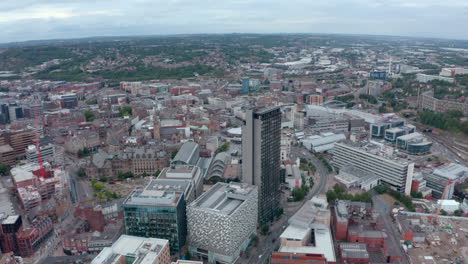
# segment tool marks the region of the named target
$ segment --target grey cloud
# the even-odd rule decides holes
[[[0,1],[0,42],[18,41],[32,39],[67,38],[106,35],[174,34],[187,33],[223,33],[240,32],[271,33],[275,32],[384,34],[468,39],[468,33],[462,25],[468,24],[466,13],[468,3],[464,0],[343,0],[339,1],[321,0],[204,0],[198,1],[188,0],[31,0]]]

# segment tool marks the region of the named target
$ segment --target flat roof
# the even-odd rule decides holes
[[[94,264],[109,264],[116,263],[120,256],[131,256],[137,258],[135,263],[144,264],[152,264],[157,258],[161,252],[163,248],[169,244],[169,241],[165,239],[149,238],[125,235],[121,235],[119,239],[110,247],[103,249],[99,255],[95,257],[91,263]]]
[[[19,215],[9,215],[9,216],[5,218],[2,222],[2,224],[13,224],[19,219]]]
[[[199,208],[204,209],[223,214],[228,215],[232,214],[243,202],[251,197],[253,192],[257,187],[248,184],[242,183],[218,183],[211,188],[194,201],[189,207],[195,208]]]
[[[336,258],[333,241],[331,235],[330,231],[327,229],[322,229],[315,232],[315,241],[317,241],[316,246],[303,246],[299,247],[285,246],[280,246],[279,252],[303,253],[308,254],[323,254],[326,258],[328,262],[336,262]]]
[[[182,196],[190,186],[190,181],[182,181],[178,180],[176,181],[155,179],[151,181],[143,190],[134,190],[127,198],[124,202],[124,205],[140,205],[147,206],[168,205],[173,206],[177,204]]]

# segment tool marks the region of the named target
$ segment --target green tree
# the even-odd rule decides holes
[[[86,173],[84,168],[79,168],[77,172],[77,176],[81,178],[82,178],[86,177]]]
[[[269,226],[265,224],[265,226],[264,224],[261,228],[261,234],[263,235],[267,235],[269,231]]]
[[[85,117],[87,122],[91,122],[95,120],[95,117],[93,112],[89,110],[86,110],[84,113]]]
[[[133,115],[132,114],[132,108],[129,106],[124,106],[120,108],[119,113],[120,117],[129,116]]]
[[[444,210],[442,208],[440,211],[440,215],[441,215],[445,216],[449,214]]]
[[[8,166],[4,164],[0,164],[0,175],[6,175],[8,174],[10,170],[9,166]]]
[[[93,182],[92,183],[92,187],[95,192],[100,192],[105,189],[103,188],[105,187],[104,184],[96,181],[95,181]]]

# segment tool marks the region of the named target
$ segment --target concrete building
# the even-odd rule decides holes
[[[448,77],[439,76],[435,75],[431,75],[419,73],[417,74],[416,75],[416,79],[418,82],[422,82],[424,83],[429,82],[435,80],[443,81],[447,82],[452,83],[454,82],[454,78]]]
[[[283,254],[284,253],[298,254],[301,258],[307,256],[314,256],[317,261],[326,261],[322,263],[337,263],[337,261],[330,229],[330,212],[327,208],[327,204],[325,198],[322,198],[325,202],[307,201],[288,221],[288,226],[280,236],[280,247],[278,251]],[[282,263],[277,260],[277,252],[274,252],[272,256],[274,257],[275,261],[274,263]],[[301,262],[284,262],[287,263],[310,263],[308,262]],[[302,259],[307,261],[307,258]]]
[[[263,224],[272,220],[278,208],[280,195],[279,191],[280,187],[280,164],[281,160],[280,155],[281,133],[281,112],[279,107],[271,107],[255,111],[247,110],[244,122],[242,140],[242,181],[249,184],[258,186],[259,200],[258,220],[259,224]]]
[[[305,147],[309,150],[316,152],[322,152],[329,151],[333,149],[336,142],[339,142],[345,140],[346,138],[344,134],[337,134],[330,132],[326,132],[319,135],[315,135],[307,137],[308,138],[301,139],[301,141]]]
[[[55,154],[55,145],[51,144],[46,144],[48,145],[42,146],[40,147],[41,155],[43,161],[53,161]],[[36,146],[37,145],[29,145],[26,150],[26,159],[30,162],[38,162],[38,152]]]
[[[459,75],[468,74],[468,68],[454,67],[456,68],[442,68],[440,73],[438,74],[441,76],[450,77],[454,77],[455,75]]]
[[[122,264],[126,263],[137,264],[171,264],[170,250],[169,241],[165,239],[136,237],[136,236],[123,235],[110,247],[105,248],[92,260],[91,264]]]
[[[21,206],[26,210],[32,209],[38,206],[43,202],[55,197],[60,199],[63,194],[63,192],[68,184],[68,173],[60,168],[50,168],[49,163],[44,163],[44,178],[40,173],[40,165],[36,163],[28,163],[23,165],[12,168],[10,172],[12,176],[13,182],[21,202]]]
[[[185,199],[188,204],[200,196],[203,192],[203,179],[201,170],[198,166],[186,165],[177,165],[167,168],[163,169],[158,176],[157,182],[165,180],[171,180],[171,182],[175,182],[188,183],[189,187],[188,191],[186,192]]]
[[[235,263],[239,256],[248,246],[253,235],[255,236],[258,217],[258,196],[257,187],[243,183],[216,183],[212,188],[190,204],[187,208],[188,227],[190,244],[189,249],[192,255],[196,255],[206,259],[211,263]]]
[[[153,180],[142,190],[134,190],[126,199],[123,204],[125,232],[128,235],[132,235],[142,237],[155,237],[169,240],[172,252],[178,252],[185,245],[187,232],[186,209],[186,205],[185,196],[190,186],[190,182],[185,182],[165,180]]]
[[[439,199],[451,199],[453,195],[455,185],[465,182],[468,178],[468,167],[459,164],[451,163],[439,167],[433,170],[431,173],[423,175],[427,187],[432,190],[432,197]],[[447,184],[449,184],[445,197],[441,197]]]
[[[334,176],[336,180],[347,188],[347,189],[352,188],[359,188],[363,190],[370,190],[379,184],[379,177],[373,173],[359,169],[351,165],[349,165],[341,168],[338,175]]]
[[[459,101],[448,100],[438,99],[434,97],[433,91],[428,91],[421,94],[419,101],[420,101],[419,106],[422,109],[430,110],[436,112],[444,113],[450,110],[455,110],[462,111],[465,116],[468,115],[468,103],[463,101],[459,102]]]
[[[402,119],[392,116],[382,116],[377,122],[373,122],[370,127],[370,134],[372,138],[384,138],[386,130],[393,128],[397,128],[402,127],[405,125],[405,121]]]
[[[455,211],[460,209],[460,203],[454,200],[438,200],[437,202],[437,206],[438,206],[443,210],[449,213],[453,213]]]
[[[27,129],[23,130],[6,130],[0,131],[0,163],[7,165],[14,165],[17,159],[25,157],[27,147],[35,143],[35,131],[31,129]]]
[[[400,158],[393,154],[393,148],[389,148],[384,146],[379,146],[369,142],[354,142],[346,141],[346,142],[335,143],[333,162],[334,166],[340,169],[350,165],[367,172],[376,174],[382,182],[388,184],[398,191],[410,195],[414,167],[414,163]]]

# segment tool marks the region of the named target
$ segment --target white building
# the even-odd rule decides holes
[[[378,176],[381,181],[388,184],[398,191],[410,195],[412,181],[414,168],[414,163],[393,155],[393,149],[367,142],[348,142],[335,143],[333,164],[340,169],[350,165],[367,172],[373,173]]]
[[[252,237],[256,232],[258,216],[258,194],[257,187],[243,183],[216,183],[212,188],[190,204],[187,208],[188,232],[190,244],[189,249],[192,254],[206,258],[211,263],[235,263],[241,254],[248,246]]]
[[[47,144],[49,145],[41,146],[40,149],[43,162],[44,161],[51,161],[54,159],[55,151],[55,145],[51,144]],[[38,162],[38,153],[37,149],[35,145],[29,145],[27,149],[26,150],[26,157],[29,163],[30,162]]]
[[[104,248],[93,260],[90,264],[115,264],[130,263],[137,264],[135,263],[144,264],[171,264],[171,261],[169,245],[169,241],[164,239],[150,238],[146,238],[126,235],[122,235],[111,247]]]
[[[438,200],[437,203],[438,207],[439,205],[442,211],[443,210],[449,213],[452,213],[460,208],[460,203],[454,200]]]
[[[468,74],[468,68],[454,67],[456,68],[442,68],[440,73],[439,75],[441,76],[452,77],[456,75],[459,75]]]
[[[344,134],[337,134],[330,132],[325,132],[320,135],[316,135],[310,136],[301,140],[301,141],[305,147],[309,150],[316,152],[322,152],[329,151],[333,149],[336,142],[339,142],[345,140],[346,138]]]
[[[430,81],[435,80],[445,81],[451,83],[455,82],[454,81],[454,78],[440,76],[434,75],[430,75],[419,73],[417,74],[416,75],[416,79],[417,81],[425,83]]]
[[[289,164],[285,166],[285,181],[289,188],[292,190],[301,186],[302,182],[301,172],[298,166],[298,165],[295,164],[291,165]]]

